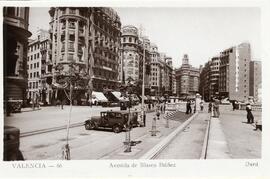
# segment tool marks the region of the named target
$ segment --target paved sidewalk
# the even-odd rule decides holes
[[[159,154],[157,159],[199,159],[201,154],[206,129],[207,125],[207,121],[209,118],[209,114],[207,113],[201,113],[199,112],[197,116],[195,118],[185,129],[185,130],[178,134],[164,150]]]
[[[207,151],[207,156],[206,154],[207,159],[227,159],[231,158],[227,142],[221,125],[220,122],[219,118],[212,117],[210,122],[209,137]]]
[[[255,128],[254,124],[247,124],[246,111],[244,110],[240,110],[232,111],[231,109],[229,110],[224,109],[221,107],[220,123],[226,139],[231,156],[231,158],[236,159],[254,159],[261,158],[262,142],[262,131],[258,130],[254,130]],[[260,111],[253,111],[253,113],[255,120],[259,119],[262,117]]]

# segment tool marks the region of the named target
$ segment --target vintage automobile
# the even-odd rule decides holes
[[[19,151],[20,140],[19,142],[20,136],[20,131],[18,128],[10,126],[4,126],[4,161],[5,161],[24,160],[23,156],[20,150]]]
[[[110,128],[114,131],[112,132],[118,133],[122,131],[122,130],[126,130],[135,126],[139,126],[138,117],[138,112],[134,111],[131,111],[130,114],[130,123],[128,123],[129,113],[128,111],[106,111],[104,112],[100,112],[100,116],[95,116],[91,117],[91,119],[86,120],[84,125],[86,130],[91,130],[101,128]]]

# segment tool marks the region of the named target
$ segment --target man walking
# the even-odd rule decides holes
[[[213,103],[214,111],[214,117],[217,117],[218,118],[220,114],[219,109],[219,105],[220,101],[218,99],[214,99],[214,105]]]
[[[247,113],[247,123],[250,124],[254,123],[254,117],[251,111],[252,111],[252,109],[250,103],[247,103],[246,109]]]

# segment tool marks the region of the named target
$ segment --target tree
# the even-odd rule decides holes
[[[70,104],[69,116],[67,124],[67,128],[66,143],[63,148],[63,158],[67,160],[70,160],[69,136],[69,131],[71,118],[72,106],[72,102],[74,98],[74,94],[80,90],[85,90],[89,89],[89,83],[90,77],[85,70],[84,66],[76,63],[73,61],[67,65],[68,68],[65,69],[63,64],[60,63],[56,65],[55,69],[56,71],[56,81],[59,85],[59,87],[58,88],[63,90],[69,100]]]

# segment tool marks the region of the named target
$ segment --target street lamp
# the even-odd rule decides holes
[[[160,114],[159,107],[160,107],[158,103],[156,110],[156,116],[153,117],[152,124],[152,130],[149,132],[151,132],[151,136],[156,136],[157,132],[160,132],[158,131],[157,130],[156,120],[159,120]]]
[[[129,80],[127,88],[128,98],[128,121],[126,127],[127,128],[126,135],[126,139],[124,143],[126,146],[126,148],[124,152],[131,152],[131,138],[130,134],[131,128],[132,127],[131,124],[131,117],[130,113],[131,103],[131,98],[132,88],[132,84],[130,82]]]

